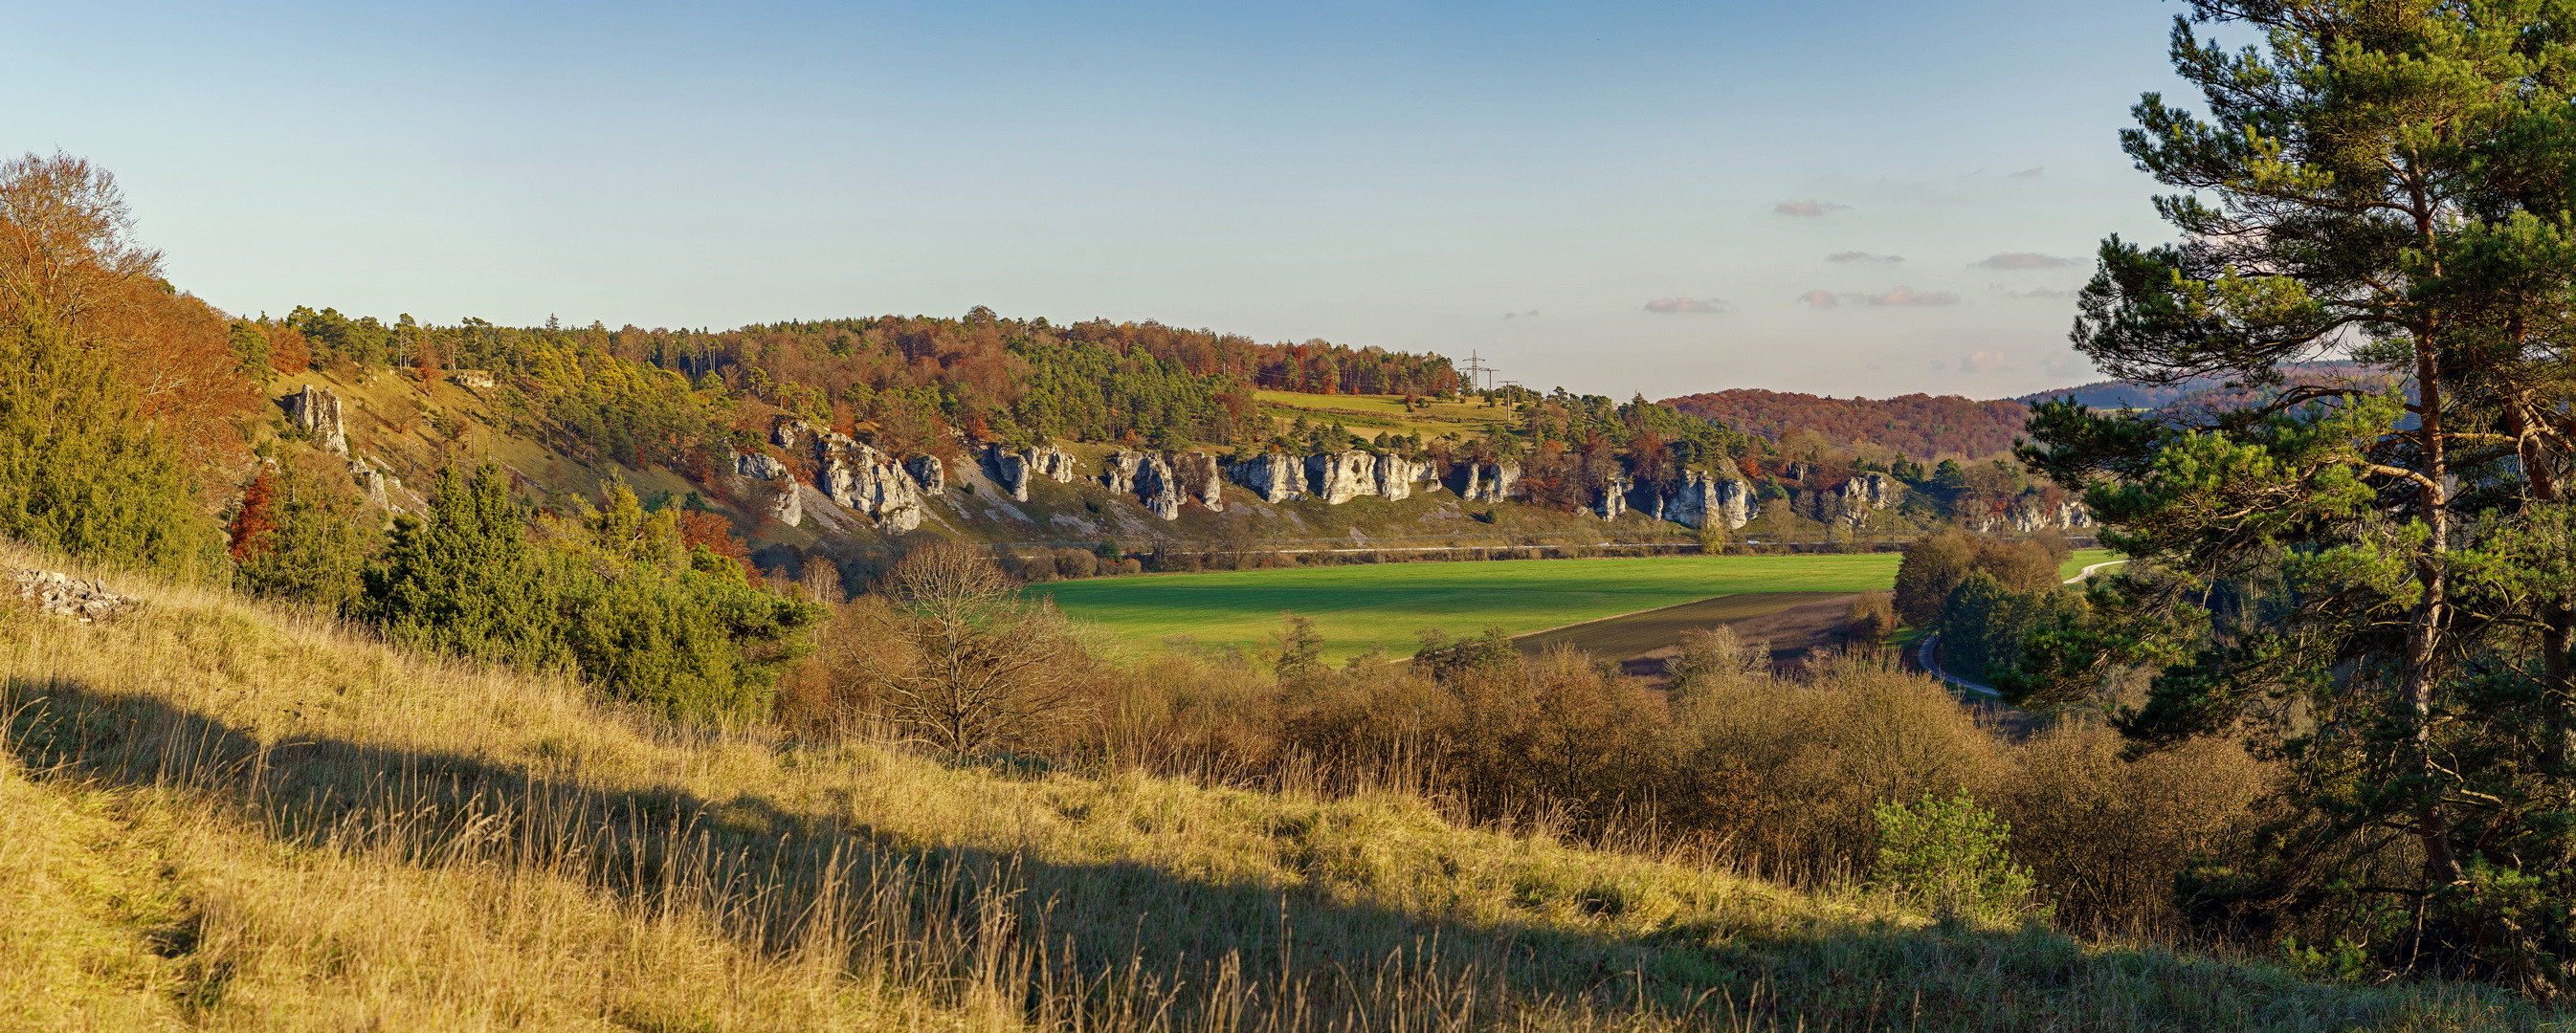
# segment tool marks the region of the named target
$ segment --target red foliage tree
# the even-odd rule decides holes
[[[274,470],[264,464],[245,491],[229,527],[229,552],[237,563],[246,562],[273,549],[272,535],[278,530],[274,510],[276,487]]]

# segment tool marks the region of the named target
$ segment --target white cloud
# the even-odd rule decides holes
[[[2038,178],[2044,173],[2044,166],[2034,166],[2034,167],[2009,174],[2008,178]]]
[[[1821,290],[1812,290],[1797,297],[1799,302],[1818,309],[1831,308],[1843,303],[1884,307],[1932,307],[1956,304],[1959,300],[1956,294],[1937,291],[1921,291],[1903,285],[1881,292],[1848,292],[1836,294]]]
[[[2024,289],[2010,289],[2000,284],[1989,284],[1990,292],[2003,297],[2025,299],[2073,299],[2080,292],[2074,288],[2058,289],[2039,287]]]
[[[1847,250],[1827,255],[1826,262],[1843,264],[1854,263],[1896,264],[1904,261],[1900,255],[1881,255],[1855,250]]]
[[[1998,254],[1973,264],[1978,267],[2000,270],[2029,270],[2062,268],[2074,265],[2075,260],[2035,253],[2017,252]]]
[[[1994,372],[2008,368],[2005,364],[2006,356],[2004,352],[1997,350],[1979,350],[1962,357],[1959,368],[1964,372],[1981,374]]]
[[[1539,310],[1533,309],[1522,312],[1505,313],[1500,317],[1507,320],[1519,318],[1538,318],[1540,314]]]
[[[1663,314],[1682,313],[1716,313],[1726,311],[1727,307],[1723,301],[1713,298],[1704,299],[1684,298],[1666,298],[1650,301],[1643,306],[1646,312]]]
[[[1880,306],[1944,306],[1957,303],[1959,299],[1956,294],[1934,291],[1918,291],[1902,285],[1882,293],[1857,295],[1855,299],[1865,304]]]
[[[1832,211],[1845,210],[1851,206],[1813,199],[1787,200],[1777,202],[1771,207],[1775,213],[1804,218],[1818,218]]]

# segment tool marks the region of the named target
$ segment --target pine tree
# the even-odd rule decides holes
[[[2246,863],[2202,870],[2187,886],[2198,913],[2252,935],[2302,928],[2375,945],[2386,964],[2480,970],[2546,990],[2568,982],[2576,931],[2560,902],[2576,895],[2576,727],[2569,654],[2571,521],[2564,496],[2576,433],[2565,343],[2576,326],[2576,195],[2576,9],[2527,1],[2193,0],[2193,18],[2246,24],[2265,33],[2266,46],[2233,53],[2176,22],[2173,60],[2212,108],[2206,121],[2145,96],[2123,144],[2144,170],[2183,192],[2156,202],[2184,242],[2150,249],[2109,238],[2082,299],[2075,344],[2112,376],[2164,385],[2212,375],[2270,391],[2268,403],[2185,427],[2051,403],[2035,415],[2029,461],[2070,487],[2084,486],[2108,542],[2146,562],[2096,595],[2101,618],[2082,631],[2038,636],[2023,666],[2044,675],[2014,686],[2029,704],[2083,698],[2107,663],[2160,669],[2149,700],[2120,723],[2143,750],[2201,735],[2242,735],[2287,763],[2277,814]],[[2404,387],[2285,384],[2283,365],[2339,351],[2401,377]]]
[[[506,479],[498,465],[486,463],[468,481],[452,465],[439,471],[426,517],[397,517],[384,557],[367,571],[364,611],[397,639],[430,648],[466,655],[540,663],[563,656],[552,613],[519,513],[508,495]]]

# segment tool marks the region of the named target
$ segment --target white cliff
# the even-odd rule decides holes
[[[1854,475],[1841,489],[1840,494],[1846,502],[1865,504],[1872,509],[1883,509],[1898,504],[1902,499],[1904,488],[1903,483],[1886,473],[1868,472]]]
[[[1264,502],[1275,504],[1303,497],[1303,466],[1298,460],[1284,453],[1274,451],[1226,464],[1226,474],[1239,485],[1251,491]]]
[[[1730,530],[1742,527],[1751,520],[1751,489],[1745,481],[1733,478],[1716,477],[1697,471],[1687,471],[1662,508],[1661,518],[1695,528],[1717,526]]]
[[[1439,487],[1431,463],[1410,459],[1390,453],[1378,455],[1373,477],[1375,494],[1391,501],[1399,501],[1411,497],[1418,483],[1429,481],[1432,489]]]
[[[1629,494],[1634,486],[1632,481],[1624,476],[1614,476],[1611,483],[1606,487],[1593,507],[1593,513],[1605,520],[1614,520],[1627,511]]]
[[[1467,502],[1501,502],[1515,494],[1522,471],[1516,462],[1501,461],[1489,463],[1461,463],[1459,495]]]
[[[1322,453],[1306,457],[1304,463],[1308,493],[1329,505],[1339,505],[1359,496],[1376,494],[1376,474],[1377,456],[1355,449],[1336,453]]]
[[[1196,501],[1212,511],[1222,511],[1221,490],[1221,479],[1216,458],[1205,452],[1194,451],[1183,453],[1173,453],[1168,456],[1173,475],[1177,479],[1181,493],[1187,499]]]

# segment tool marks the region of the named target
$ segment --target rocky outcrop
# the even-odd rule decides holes
[[[1173,475],[1184,498],[1195,501],[1212,511],[1222,511],[1221,480],[1216,457],[1204,452],[1171,453],[1168,457]]]
[[[764,512],[771,518],[791,527],[801,526],[804,521],[802,493],[798,484],[792,480],[784,480],[773,485]]]
[[[1898,504],[1902,499],[1904,487],[1900,481],[1885,473],[1869,472],[1854,475],[1840,490],[1840,495],[1848,503],[1865,505],[1872,509],[1883,509]]]
[[[789,417],[781,417],[774,423],[771,438],[774,444],[791,452],[815,447],[820,439],[821,431],[806,421]]]
[[[782,418],[773,426],[772,441],[784,450],[809,452],[814,459],[816,488],[837,504],[873,517],[882,528],[898,532],[916,530],[924,519],[924,482],[920,474],[906,464],[848,436],[822,430],[801,419]],[[787,498],[773,500],[771,512],[784,522],[802,523],[802,505],[791,490]],[[919,468],[935,477],[942,471],[937,464]]]
[[[1122,449],[1104,458],[1101,482],[1114,494],[1124,494],[1136,492],[1137,478],[1149,453]]]
[[[1751,520],[1751,488],[1744,480],[1713,476],[1697,471],[1688,471],[1662,504],[1660,518],[1695,528],[1717,526],[1730,531],[1742,527]]]
[[[735,472],[740,476],[766,481],[776,481],[790,477],[786,464],[776,457],[765,453],[739,452],[735,456]]]
[[[1304,471],[1300,460],[1280,452],[1265,452],[1258,455],[1226,464],[1226,475],[1241,486],[1249,490],[1266,503],[1277,504],[1303,497]]]
[[[735,472],[740,476],[769,483],[763,508],[766,515],[790,526],[801,526],[804,518],[801,495],[787,465],[776,457],[765,453],[737,452],[735,458]]]
[[[988,446],[987,455],[997,483],[1016,501],[1029,501],[1028,486],[1034,478],[1043,477],[1061,483],[1070,483],[1075,477],[1075,461],[1070,455],[1052,445],[1038,446],[1017,452],[1007,451],[999,445]]]
[[[905,468],[924,493],[935,493],[944,489],[944,462],[936,456],[924,455],[911,458],[905,462]]]
[[[77,578],[58,572],[33,569],[19,569],[12,572],[20,599],[34,603],[43,614],[68,617],[86,623],[122,614],[139,605],[139,600],[111,592],[98,580]]]
[[[2006,511],[2003,522],[2024,534],[2047,530],[2074,530],[2092,526],[2089,510],[2079,501],[2065,500],[2053,506],[2034,500],[2016,504]],[[1980,531],[1991,531],[1997,522],[1990,518],[1978,522]]]
[[[1593,506],[1593,513],[1605,520],[1615,520],[1628,510],[1628,497],[1633,488],[1632,480],[1624,476],[1618,476],[1607,486]]]
[[[899,532],[917,529],[924,518],[922,487],[902,464],[871,447],[839,433],[825,433],[817,446],[818,488],[837,503],[875,518],[881,527]]]
[[[1308,494],[1330,505],[1340,505],[1359,495],[1376,495],[1376,456],[1359,449],[1335,453],[1321,453],[1305,457],[1304,464]]]
[[[456,370],[451,373],[450,380],[458,386],[477,391],[487,391],[497,387],[497,381],[490,372],[479,370]]]
[[[1459,466],[1457,494],[1464,500],[1472,502],[1501,502],[1515,494],[1522,471],[1516,462],[1502,461],[1490,463],[1464,463]]]
[[[1417,484],[1428,481],[1435,490],[1438,486],[1431,463],[1409,459],[1391,453],[1377,456],[1374,480],[1375,494],[1391,501],[1402,501],[1412,495]]]
[[[348,471],[367,502],[383,509],[392,510],[397,508],[393,501],[393,493],[401,489],[401,483],[362,457],[349,460]]]
[[[1135,477],[1138,500],[1159,517],[1167,521],[1178,519],[1184,494],[1170,462],[1162,455],[1154,453],[1143,453],[1138,462]]]
[[[287,397],[287,415],[292,425],[313,435],[323,447],[337,454],[348,455],[348,448],[342,402],[333,392],[315,385],[307,385],[298,393]]]

